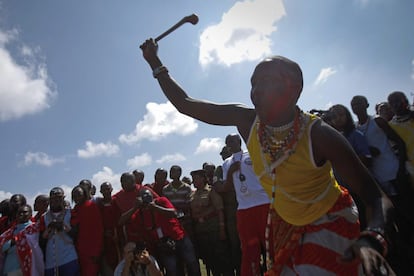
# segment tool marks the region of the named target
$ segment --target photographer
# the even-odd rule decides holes
[[[70,210],[64,207],[65,197],[63,189],[59,187],[55,187],[49,192],[50,200],[50,209],[40,218],[40,228],[41,232],[40,239],[40,244],[44,250],[45,262],[45,275],[79,275],[80,271],[78,260],[78,256],[74,245],[75,229],[70,225],[71,215]]]
[[[156,260],[153,256],[151,256],[143,244],[136,244],[133,242],[128,242],[125,246],[123,252],[124,257],[115,269],[114,276],[156,276],[163,275]]]
[[[154,199],[150,189],[143,188],[137,197],[135,206],[123,214],[118,223],[122,225],[128,222],[132,228],[139,233],[142,240],[139,242],[145,242],[148,246],[149,252],[153,255],[155,255],[165,269],[167,275],[177,275],[177,257],[181,258],[184,262],[187,268],[188,275],[200,275],[200,270],[198,261],[195,255],[194,248],[192,243],[185,233],[183,228],[177,218],[177,213],[171,202],[165,197],[159,197]]]

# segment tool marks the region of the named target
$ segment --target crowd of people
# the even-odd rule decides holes
[[[335,104],[328,110],[302,111],[296,104],[303,87],[302,72],[298,64],[286,58],[278,56],[265,59],[257,65],[251,79],[253,109],[240,104],[218,104],[192,98],[173,80],[158,56],[158,45],[150,38],[140,47],[165,95],[179,111],[209,124],[236,126],[240,134],[229,134],[221,151],[222,164],[203,163],[200,169],[191,172],[191,178],[182,176],[182,168],[176,164],[168,170],[160,168],[155,171],[153,184],[144,184],[144,171],[124,172],[120,178],[122,189],[114,194],[111,182],[97,183],[100,193],[90,180],[83,179],[73,188],[69,199],[61,187],[53,187],[47,195],[39,195],[31,208],[23,194],[16,194],[0,203],[0,275],[191,275],[201,275],[200,264],[204,265],[206,273],[213,276],[242,275],[361,275],[411,275],[414,262],[414,217],[413,213],[414,169],[414,113],[404,92],[391,92],[386,101],[376,105],[376,115],[368,115],[369,102],[365,96],[357,95],[350,99],[352,111],[358,119],[356,123],[345,105]],[[244,140],[247,150],[241,149]]]
[[[220,153],[224,164],[204,163],[200,169],[191,172],[192,179],[182,176],[182,167],[175,165],[168,171],[160,168],[155,171],[153,184],[144,184],[144,172],[140,170],[122,173],[121,180],[122,190],[114,194],[111,183],[107,182],[100,183],[100,196],[96,195],[96,187],[87,179],[82,180],[72,189],[71,199],[74,203],[73,208],[61,187],[53,187],[48,195],[38,195],[33,204],[34,215],[23,194],[17,194],[1,202],[0,244],[2,255],[2,274],[7,275],[161,275],[201,275],[199,259],[210,275],[261,275],[271,266],[272,256],[282,254],[287,248],[272,248],[273,238],[281,235],[268,224],[268,213],[275,196],[265,190],[254,171],[249,152],[241,150],[242,140],[238,134],[229,134]],[[392,202],[396,210],[393,225],[398,230],[384,232],[384,244],[375,248],[382,253],[388,247],[387,261],[398,275],[409,275],[414,262],[413,249],[414,239],[412,206],[413,190],[412,181],[414,117],[406,96],[400,92],[390,93],[389,102],[378,103],[374,117],[367,114],[368,102],[364,96],[354,96],[351,101],[352,110],[359,119],[355,123],[350,112],[344,105],[334,105],[328,110],[310,110],[346,138],[361,162],[375,178],[381,189]],[[358,217],[346,228],[358,233],[367,228],[366,206],[354,187],[342,179],[334,168],[333,173],[338,183],[350,192],[359,210]],[[315,247],[316,241],[309,240]]]
[[[249,152],[242,150],[242,138],[237,134],[229,134],[220,153],[224,163],[216,165],[206,162],[197,170],[191,172],[191,178],[182,176],[182,168],[176,164],[168,170],[160,168],[155,171],[153,184],[144,184],[144,171],[124,172],[120,178],[122,190],[114,194],[111,182],[102,182],[99,187],[100,195],[96,195],[97,190],[90,180],[84,179],[72,190],[71,199],[74,204],[73,208],[61,187],[53,187],[48,195],[37,195],[33,207],[28,205],[24,195],[16,194],[0,203],[1,219],[0,229],[1,265],[2,275],[201,275],[200,259],[209,275],[259,275],[271,268],[274,256],[283,254],[288,249],[271,247],[275,238],[288,234],[297,238],[304,237],[303,229],[277,232],[269,221],[268,214],[275,200],[274,191],[268,191],[260,184],[260,175],[256,175]],[[376,248],[381,254],[388,247],[388,254],[384,255],[390,266],[386,271],[396,271],[398,275],[409,275],[414,261],[413,249],[414,239],[412,206],[413,190],[412,181],[414,122],[414,114],[404,93],[392,92],[387,101],[376,105],[376,114],[372,116],[367,115],[368,99],[359,95],[352,98],[350,107],[359,120],[355,123],[350,112],[343,104],[334,105],[328,110],[314,110],[310,111],[345,137],[363,165],[370,171],[381,189],[392,202],[395,209],[393,223],[394,231],[382,232],[384,239]],[[365,203],[354,187],[341,177],[334,168],[333,175],[344,191],[349,191],[359,210],[357,219],[348,216],[347,235],[352,235],[349,230],[359,233],[368,227]],[[325,240],[318,244],[310,235],[307,241],[303,240],[301,246],[308,244],[324,247]],[[346,271],[355,274],[351,265]]]

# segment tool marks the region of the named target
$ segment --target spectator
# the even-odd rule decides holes
[[[355,152],[358,156],[361,161],[365,166],[369,168],[372,162],[372,156],[366,138],[363,133],[356,129],[352,116],[349,110],[343,105],[338,104],[333,106],[329,110],[330,124],[337,130],[342,133],[351,145]],[[362,230],[366,228],[365,206],[359,196],[351,188],[350,192],[357,206],[359,211],[360,227]],[[334,171],[335,176],[338,183],[349,190],[350,186],[341,179]]]
[[[31,276],[44,275],[44,268],[43,255],[38,243],[39,237],[39,230],[38,225],[31,221],[32,213],[31,205],[25,204],[18,208],[16,222],[11,225],[9,229],[4,232],[0,237],[0,248],[5,255],[3,271],[4,275],[18,275]]]
[[[101,215],[98,207],[93,201],[89,199],[88,192],[84,187],[79,185],[73,188],[72,193],[72,199],[75,203],[75,206],[72,211],[71,224],[77,229],[76,248],[78,253],[81,275],[86,276],[91,276],[98,275],[99,269],[99,263],[103,248],[103,225]]]
[[[88,200],[92,199],[93,195],[92,197],[93,189],[93,185],[91,181],[87,179],[84,179],[80,181],[78,185],[84,188],[87,193],[87,200]]]
[[[237,227],[237,212],[238,204],[236,196],[236,192],[233,185],[226,186],[222,185],[224,177],[223,172],[223,165],[218,165],[215,170],[214,175],[214,186],[215,191],[219,193],[223,201],[223,210],[224,212],[227,238],[229,243],[232,266],[235,271],[236,275],[240,275],[241,271],[241,259],[242,255],[239,234]],[[224,145],[220,153],[223,161],[232,155],[230,148]]]
[[[124,223],[129,220],[138,227],[146,238],[144,242],[149,246],[149,251],[154,252],[157,258],[166,271],[167,275],[177,275],[177,258],[181,258],[186,266],[189,275],[200,275],[200,267],[195,255],[193,244],[187,235],[176,217],[177,213],[174,207],[166,197],[153,198],[153,194],[148,188],[144,188],[140,192],[139,196],[134,207],[122,215],[120,222]]]
[[[196,244],[199,256],[205,263],[207,268],[212,270],[213,275],[231,275],[232,273],[231,260],[229,254],[229,250],[226,238],[225,222],[222,199],[218,193],[208,184],[205,170],[196,170],[191,172],[191,174],[196,191],[191,204],[191,212],[194,224],[194,228]]]
[[[173,165],[170,169],[170,178],[172,181],[167,185],[163,187],[162,193],[173,205],[177,212],[177,216],[181,224],[184,228],[187,234],[193,242],[193,234],[191,214],[191,209],[190,204],[192,200],[193,192],[190,185],[180,180],[182,172],[182,168],[177,165]]]
[[[43,248],[45,257],[45,276],[53,276],[57,275],[64,276],[75,276],[80,275],[80,270],[78,262],[78,258],[74,244],[74,240],[75,232],[70,223],[71,217],[71,210],[64,207],[65,197],[63,189],[59,187],[53,187],[49,194],[50,206],[49,210],[41,217],[40,224],[41,235],[40,242]]]
[[[0,235],[6,230],[7,230],[9,226],[10,210],[10,199],[5,199],[0,202],[0,215],[1,213],[0,222]]]
[[[134,207],[136,199],[139,194],[139,191],[145,187],[140,184],[136,184],[134,173],[126,172],[121,175],[120,179],[122,190],[117,193],[113,196],[113,201],[119,217],[123,214],[129,210]],[[132,230],[129,222],[124,223],[118,222],[120,229],[118,229],[119,236],[121,248],[125,245],[127,241],[139,241],[141,237],[134,231]],[[158,197],[158,195],[151,189],[154,197]]]
[[[124,256],[120,263],[117,266],[115,270],[114,276],[162,276],[163,274],[161,271],[155,258],[149,254],[149,253],[146,249],[136,245],[134,242],[128,242],[124,247],[123,254]]]
[[[145,176],[144,172],[141,170],[134,170],[133,173],[135,177],[135,181],[136,185],[141,186],[143,185],[143,181]]]
[[[34,218],[35,221],[39,221],[41,216],[46,212],[49,206],[49,196],[47,195],[39,195],[35,198],[34,205],[34,211],[36,211],[37,212]]]
[[[102,276],[112,276],[121,256],[120,256],[118,232],[118,222],[119,216],[112,200],[112,193],[113,189],[111,183],[107,182],[103,182],[100,187],[100,192],[103,197],[97,198],[96,203],[100,210],[103,223],[104,232],[103,249],[103,254],[101,262],[101,269],[100,269]]]
[[[391,108],[388,102],[381,102],[377,104],[376,104],[375,108],[376,112],[377,115],[382,118],[388,122],[391,120],[394,115],[394,113]]]
[[[391,93],[388,97],[388,102],[392,110],[395,114],[390,122],[391,128],[404,140],[406,147],[406,152],[407,160],[405,166],[407,172],[409,173],[412,187],[414,190],[414,111],[410,110],[409,102],[406,96],[403,92],[396,91]]]
[[[17,216],[17,212],[20,207],[26,204],[26,199],[24,195],[20,194],[15,194],[11,196],[9,203],[9,223],[10,223],[14,222]]]
[[[358,95],[353,97],[351,101],[351,106],[353,111],[358,117],[357,129],[361,131],[367,139],[372,155],[372,164],[369,168],[373,175],[384,192],[392,199],[398,196],[398,192],[396,188],[398,181],[399,172],[405,167],[406,154],[405,156],[405,142],[395,133],[384,119],[380,117],[372,117],[367,114],[367,109],[369,106],[367,99],[363,96]],[[398,152],[404,153],[398,159],[395,155],[391,147],[389,139],[398,145]]]
[[[154,191],[159,195],[161,196],[162,194],[163,187],[169,184],[169,183],[167,180],[167,176],[168,174],[166,170],[162,168],[158,168],[155,173],[154,176],[154,183],[153,183],[149,185],[152,189]]]
[[[265,236],[267,220],[267,213],[270,201],[268,196],[254,173],[251,160],[248,152],[241,149],[241,137],[237,134],[230,134],[225,139],[226,145],[232,153],[231,157],[227,158],[223,164],[223,188],[234,187],[236,194],[238,203],[237,218],[237,228],[240,238],[242,251],[241,276],[255,275],[259,275],[261,267],[261,252],[265,250]],[[269,241],[273,240],[270,236]]]

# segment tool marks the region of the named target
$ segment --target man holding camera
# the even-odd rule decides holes
[[[155,258],[151,256],[143,244],[137,244],[133,242],[128,242],[124,247],[123,253],[124,257],[115,269],[114,276],[122,276],[126,275],[128,276],[132,275],[137,276],[159,276],[163,275]]]
[[[75,234],[70,224],[71,214],[70,210],[64,207],[65,201],[64,202],[65,197],[63,189],[59,187],[55,187],[50,192],[50,209],[41,217],[40,224],[41,234],[40,239],[40,243],[43,249],[44,247],[45,263],[45,276],[54,275],[66,276],[80,275],[80,270],[78,262],[78,255],[77,255],[73,240]]]
[[[200,275],[200,269],[198,261],[195,255],[194,247],[177,218],[177,211],[169,200],[165,197],[159,197],[154,199],[152,192],[147,187],[140,190],[139,195],[136,200],[135,206],[121,216],[120,225],[129,221],[130,225],[139,233],[143,240],[142,241],[146,243],[151,254],[156,256],[166,271],[167,275],[177,275],[177,258],[181,258],[184,262],[187,268],[188,275]]]

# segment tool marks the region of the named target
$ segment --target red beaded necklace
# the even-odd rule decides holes
[[[283,139],[278,139],[277,135],[284,131],[280,131],[276,128],[266,125],[259,121],[258,128],[258,136],[261,147],[263,153],[269,154],[272,162],[276,162],[283,156],[287,153],[291,154],[293,151],[301,135],[299,135],[303,128],[303,124],[304,118],[302,111],[298,110],[295,112],[295,116],[292,127],[290,127],[289,131]]]

